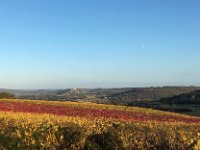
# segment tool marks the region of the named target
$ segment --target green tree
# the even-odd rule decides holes
[[[0,99],[5,99],[3,98],[10,99],[15,99],[16,98],[14,94],[7,92],[0,92]]]

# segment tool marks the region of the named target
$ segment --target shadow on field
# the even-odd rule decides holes
[[[84,149],[85,150],[94,150],[92,149],[99,150],[109,150],[113,149],[118,150],[124,150],[123,144],[120,138],[119,138],[114,134],[110,131],[106,131],[108,132],[98,133],[100,134],[94,134],[87,137],[85,142]]]

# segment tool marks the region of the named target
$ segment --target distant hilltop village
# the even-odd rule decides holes
[[[80,89],[74,88],[72,88],[72,90],[71,88],[69,92],[74,93],[80,93]]]

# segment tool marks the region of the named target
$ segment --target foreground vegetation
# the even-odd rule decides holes
[[[148,149],[196,149],[200,149],[200,128],[198,124],[172,123],[148,122],[144,123],[137,122],[133,123],[99,119],[92,120],[76,117],[61,117],[49,115],[38,115],[19,113],[4,112],[0,114],[0,142],[1,148],[12,149],[85,149]]]
[[[0,149],[18,149],[22,150],[29,149],[58,149],[91,150],[95,149],[100,150],[113,150],[150,149],[179,149],[181,150],[200,149],[200,125],[199,127],[200,120],[199,118],[153,110],[134,107],[135,108],[109,105],[100,105],[89,103],[61,102],[30,101],[10,100],[5,100],[0,100]],[[64,113],[65,109],[62,109],[63,114],[54,114],[59,110],[56,108],[66,108],[66,111],[73,111],[70,113]],[[96,116],[88,115],[83,111],[91,109],[90,114],[94,111]],[[114,114],[109,117],[109,113],[120,113],[124,114],[116,118]],[[45,110],[47,112],[41,112],[41,110],[45,108],[43,106],[51,108],[52,112]],[[145,115],[145,119],[133,119],[138,116],[132,114],[139,114],[141,118]],[[131,118],[123,118],[126,113],[131,113]],[[82,111],[83,115],[80,113],[74,113],[77,109]],[[168,115],[167,119],[162,120],[161,117],[165,118]],[[158,120],[157,118],[152,116],[160,116]],[[19,106],[23,108],[19,109],[18,110]]]

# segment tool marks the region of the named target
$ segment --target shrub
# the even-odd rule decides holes
[[[8,99],[15,99],[16,98],[14,94],[7,92],[0,92],[0,99],[5,99],[3,98]]]

